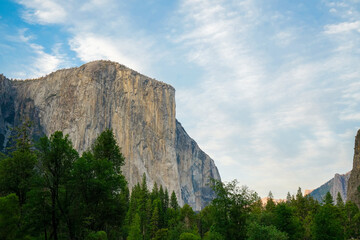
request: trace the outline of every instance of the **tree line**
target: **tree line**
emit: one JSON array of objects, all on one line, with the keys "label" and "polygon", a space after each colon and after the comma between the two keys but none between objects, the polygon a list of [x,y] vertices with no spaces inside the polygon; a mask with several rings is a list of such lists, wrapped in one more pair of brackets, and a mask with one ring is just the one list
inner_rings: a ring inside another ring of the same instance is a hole
[{"label": "tree line", "polygon": [[175,239],[186,240],[190,239],[221,240],[230,239],[269,240],[304,239],[324,240],[331,239],[360,239],[360,213],[357,205],[351,202],[344,203],[339,193],[335,204],[329,192],[321,204],[308,195],[303,197],[300,187],[295,197],[288,194],[286,201],[275,204],[271,192],[265,206],[258,195],[244,186],[239,186],[236,180],[229,183],[212,180],[212,188],[216,195],[212,202],[200,212],[194,212],[189,205],[180,206],[174,192],[170,194],[167,189],[155,183],[151,191],[147,185],[146,176],[130,190],[121,169],[125,160],[116,142],[113,132],[108,129],[101,133],[90,149],[80,155],[73,147],[69,137],[58,131],[49,137],[45,136],[34,144],[31,138],[31,125],[27,122],[14,130],[13,143],[7,154],[0,157],[0,239],[57,240],[67,239],[104,240],[127,239],[132,240]]}]

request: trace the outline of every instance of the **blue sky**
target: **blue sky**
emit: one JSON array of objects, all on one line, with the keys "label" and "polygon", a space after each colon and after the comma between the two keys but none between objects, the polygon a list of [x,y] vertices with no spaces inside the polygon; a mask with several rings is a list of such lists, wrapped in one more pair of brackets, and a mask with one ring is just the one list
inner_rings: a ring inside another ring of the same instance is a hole
[{"label": "blue sky", "polygon": [[352,168],[354,137],[360,125],[360,0],[354,0],[227,0],[138,1],[96,0],[89,1],[59,0],[0,0],[0,72],[10,78],[33,78],[43,76],[60,68],[79,66],[86,62],[99,59],[107,59],[121,63],[148,76],[173,85],[176,89],[177,117],[191,136],[197,141],[201,148],[215,160],[224,181],[235,179],[264,196],[271,190],[276,198],[284,198],[287,192],[295,193],[299,186],[303,189],[316,188],[331,178],[336,173],[345,173]]}]

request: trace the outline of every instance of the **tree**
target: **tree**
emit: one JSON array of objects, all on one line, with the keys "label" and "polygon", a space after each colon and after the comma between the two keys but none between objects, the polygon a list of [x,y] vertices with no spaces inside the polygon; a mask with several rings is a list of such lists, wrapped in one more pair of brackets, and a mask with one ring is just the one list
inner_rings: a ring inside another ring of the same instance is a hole
[{"label": "tree", "polygon": [[336,204],[341,210],[344,206],[344,202],[341,196],[340,192],[338,192],[336,200]]},{"label": "tree", "polygon": [[32,176],[35,174],[34,168],[37,159],[35,154],[31,147],[32,147],[30,136],[31,126],[30,122],[26,122],[22,125],[14,129],[15,134],[12,137],[16,144],[10,153],[10,156],[0,161],[0,192],[5,195],[12,193],[16,193],[19,199],[20,207],[24,204],[26,200],[26,194],[30,189],[30,184]]},{"label": "tree", "polygon": [[130,229],[129,235],[127,239],[128,240],[138,240],[142,239],[141,229],[140,224],[140,217],[138,213],[136,213],[134,219],[133,223],[131,224]]},{"label": "tree", "polygon": [[206,232],[203,239],[206,240],[225,240],[225,239],[220,233],[216,232],[212,229],[209,230],[211,231]]},{"label": "tree", "polygon": [[318,240],[328,240],[343,239],[343,235],[344,231],[342,227],[341,220],[339,217],[340,214],[337,208],[333,204],[332,195],[328,192],[326,195],[324,200],[325,204],[321,206],[319,210],[315,215],[313,225],[313,239]]},{"label": "tree", "polygon": [[156,234],[156,233],[159,229],[159,210],[157,205],[155,202],[155,208],[154,208],[150,223],[150,225],[151,237],[154,238]]},{"label": "tree", "polygon": [[247,232],[248,240],[265,240],[263,239],[270,240],[285,240],[289,239],[286,233],[282,232],[272,225],[268,226],[265,226],[254,222],[250,224]]},{"label": "tree", "polygon": [[106,159],[114,164],[113,165],[113,166],[117,174],[121,174],[121,166],[123,166],[125,162],[125,159],[121,153],[120,150],[119,146],[118,146],[112,130],[110,129],[106,129],[105,131],[100,134],[100,135],[95,141],[92,147],[92,151],[96,159]]},{"label": "tree", "polygon": [[177,198],[175,192],[173,191],[171,195],[170,203],[170,207],[176,210],[179,208],[178,201],[177,203]]},{"label": "tree", "polygon": [[92,232],[88,233],[88,234],[85,239],[86,240],[106,240],[108,239],[107,236],[106,232],[102,231],[97,231],[99,232]]},{"label": "tree", "polygon": [[74,234],[72,230],[72,225],[69,221],[67,208],[70,203],[70,199],[68,199],[67,190],[65,186],[70,177],[70,173],[74,162],[78,157],[78,153],[73,149],[72,144],[68,137],[68,135],[64,136],[63,133],[58,131],[51,135],[50,140],[47,136],[40,138],[39,149],[39,159],[40,161],[39,166],[41,173],[45,180],[44,183],[44,187],[50,191],[51,199],[51,223],[52,231],[51,236],[56,240],[58,239],[58,229],[60,221],[59,211],[64,216],[67,226],[69,229],[69,236],[72,240],[74,238]]},{"label": "tree", "polygon": [[215,221],[214,226],[214,230],[222,235],[227,239],[246,239],[246,223],[250,213],[251,209],[251,205],[258,200],[257,194],[253,192],[248,190],[248,188],[243,186],[241,188],[237,186],[237,181],[235,180],[227,184],[223,184],[221,181],[213,180],[213,190],[215,191],[216,197],[212,202],[212,204],[214,211],[214,217]]},{"label": "tree", "polygon": [[0,239],[7,240],[17,239],[19,233],[20,233],[18,225],[19,224],[20,216],[20,211],[18,197],[13,193],[4,197],[0,197]]},{"label": "tree", "polygon": [[[92,151],[83,153],[82,157],[77,160],[74,164],[69,185],[70,188],[77,193],[76,204],[73,204],[72,213],[73,224],[79,228],[84,230],[88,229],[94,232],[102,231],[106,229],[108,239],[118,238],[122,233],[122,226],[124,222],[128,206],[128,196],[129,194],[125,178],[115,164],[119,164],[120,161],[114,159],[121,156],[120,149],[112,144],[116,142],[111,131],[107,130],[100,134],[92,147]],[[82,235],[84,233],[76,233]]]},{"label": "tree", "polygon": [[199,236],[192,233],[186,232],[185,232],[181,234],[179,239],[182,240],[201,240],[201,238]]},{"label": "tree", "polygon": [[292,199],[290,192],[287,193],[286,202],[289,203],[290,203]]},{"label": "tree", "polygon": [[275,204],[272,192],[270,191],[268,195],[268,196],[265,209],[270,212],[274,212],[273,211],[275,208]]},{"label": "tree", "polygon": [[344,229],[345,235],[345,239],[359,239],[360,237],[360,213],[359,209],[356,204],[350,201],[347,201],[344,207],[345,220],[343,224],[345,231]]},{"label": "tree", "polygon": [[295,215],[294,210],[293,208],[289,206],[285,203],[279,203],[275,208],[275,219],[274,224],[278,230],[282,231],[280,232],[285,232],[290,239],[302,239],[303,232],[299,218]]},{"label": "tree", "polygon": [[331,196],[330,192],[327,192],[323,200],[324,204],[327,205],[333,205],[334,201],[333,200],[332,194]]}]

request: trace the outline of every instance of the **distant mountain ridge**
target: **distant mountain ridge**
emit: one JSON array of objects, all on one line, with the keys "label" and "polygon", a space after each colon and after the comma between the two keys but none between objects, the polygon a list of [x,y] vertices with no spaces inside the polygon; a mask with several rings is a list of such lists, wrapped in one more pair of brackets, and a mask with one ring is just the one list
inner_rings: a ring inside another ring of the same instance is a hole
[{"label": "distant mountain ridge", "polygon": [[324,184],[320,186],[320,187],[313,190],[311,192],[309,195],[320,202],[322,202],[327,192],[330,192],[333,198],[334,202],[335,203],[336,203],[336,199],[339,192],[344,202],[346,202],[347,198],[347,190],[348,182],[350,177],[351,171],[347,172],[349,173],[344,174],[340,174],[336,173],[334,177]]}]

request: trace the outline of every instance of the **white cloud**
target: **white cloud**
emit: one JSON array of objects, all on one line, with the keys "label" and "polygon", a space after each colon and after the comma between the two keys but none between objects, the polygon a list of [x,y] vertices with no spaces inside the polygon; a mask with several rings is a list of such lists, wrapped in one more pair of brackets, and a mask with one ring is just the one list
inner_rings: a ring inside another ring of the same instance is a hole
[{"label": "white cloud", "polygon": [[275,38],[274,38],[278,45],[282,46],[283,47],[287,46],[292,43],[291,42],[295,40],[295,34],[291,31],[283,31],[276,33]]},{"label": "white cloud", "polygon": [[18,0],[17,2],[27,8],[23,14],[23,16],[26,20],[30,22],[34,22],[42,24],[64,23],[66,19],[67,15],[65,10],[60,3],[55,2],[57,1],[47,0]]},{"label": "white cloud", "polygon": [[76,52],[78,56],[83,62],[87,62],[100,59],[106,59],[126,64],[126,66],[134,69],[141,72],[144,71],[143,66],[147,65],[147,59],[141,56],[147,56],[139,53],[139,49],[134,49],[137,44],[135,44],[127,39],[120,39],[108,38],[96,35],[90,35],[80,34],[72,38],[69,42],[71,49]]},{"label": "white cloud", "polygon": [[31,64],[23,66],[27,73],[23,71],[14,73],[14,78],[34,78],[48,74],[58,69],[65,64],[65,56],[60,53],[59,49],[60,45],[59,44],[55,44],[52,50],[51,54],[46,52],[43,46],[36,44],[32,42],[33,36],[27,34],[28,29],[21,29],[18,36],[19,40],[26,44],[30,51],[32,56],[31,59]]},{"label": "white cloud", "polygon": [[119,62],[127,66],[146,74],[150,71],[150,64],[158,58],[151,51],[153,42],[152,38],[145,35],[141,30],[137,31],[130,28],[130,20],[126,18],[127,12],[123,8],[123,3],[112,0],[101,1],[97,0],[87,1],[62,1],[60,6],[60,2],[55,0],[48,0],[44,1],[34,0],[22,0],[18,2],[26,7],[26,15],[23,16],[28,22],[44,24],[54,23],[61,24],[70,35],[68,42],[70,49],[74,51],[79,59],[84,62],[102,59],[106,59]]},{"label": "white cloud", "polygon": [[356,21],[354,22],[345,22],[337,24],[326,25],[325,28],[325,33],[330,34],[335,34],[344,33],[352,31],[355,31],[360,32],[360,21]]}]

